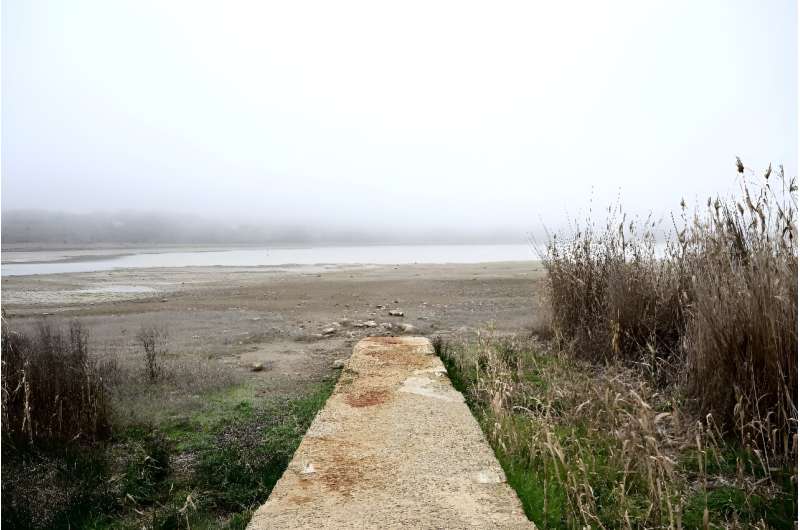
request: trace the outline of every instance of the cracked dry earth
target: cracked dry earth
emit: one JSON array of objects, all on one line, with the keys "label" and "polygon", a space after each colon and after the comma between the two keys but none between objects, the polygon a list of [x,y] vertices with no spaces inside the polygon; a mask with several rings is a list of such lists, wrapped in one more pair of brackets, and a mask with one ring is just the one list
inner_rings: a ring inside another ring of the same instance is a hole
[{"label": "cracked dry earth", "polygon": [[287,469],[265,504],[254,515],[247,529],[287,528],[535,528],[525,516],[515,492],[506,483],[503,471],[459,392],[453,389],[441,361],[434,353],[430,341],[420,337],[370,337],[357,342],[333,393],[310,427]]}]

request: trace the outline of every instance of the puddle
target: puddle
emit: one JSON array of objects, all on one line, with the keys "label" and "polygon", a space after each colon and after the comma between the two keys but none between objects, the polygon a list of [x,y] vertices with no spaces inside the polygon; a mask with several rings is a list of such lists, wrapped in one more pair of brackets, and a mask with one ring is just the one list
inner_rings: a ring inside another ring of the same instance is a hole
[{"label": "puddle", "polygon": [[75,291],[75,293],[98,294],[129,294],[152,293],[159,292],[154,288],[146,286],[128,285],[109,285],[111,286],[88,288],[86,288]]}]

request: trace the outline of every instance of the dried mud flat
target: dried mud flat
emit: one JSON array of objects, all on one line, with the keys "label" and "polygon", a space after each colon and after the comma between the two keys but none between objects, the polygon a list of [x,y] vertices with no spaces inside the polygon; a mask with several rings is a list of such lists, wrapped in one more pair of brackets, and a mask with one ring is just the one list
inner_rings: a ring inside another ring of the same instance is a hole
[{"label": "dried mud flat", "polygon": [[441,361],[434,355],[430,341],[420,337],[369,337],[358,342],[332,395],[313,422],[291,462],[264,505],[255,513],[247,529],[295,528],[535,528],[525,516],[515,493],[506,483],[502,469],[460,394],[450,384]]},{"label": "dried mud flat", "polygon": [[[231,268],[227,267],[139,269],[2,278],[2,305],[10,325],[29,328],[44,320],[63,322],[78,317],[88,330],[94,351],[113,351],[123,355],[138,355],[135,334],[142,325],[159,324],[168,329],[170,356],[214,359],[264,383],[265,391],[279,393],[294,392],[302,382],[315,381],[330,374],[332,360],[347,357],[356,341],[369,335],[395,335],[405,333],[428,336],[470,334],[494,325],[498,333],[523,331],[532,319],[537,291],[543,276],[540,264],[531,262],[454,265],[338,266]],[[388,315],[393,308],[403,311],[402,317]],[[263,365],[263,371],[251,372],[253,364]],[[367,401],[380,399],[379,395],[363,397]],[[364,325],[374,320],[374,328]]]}]

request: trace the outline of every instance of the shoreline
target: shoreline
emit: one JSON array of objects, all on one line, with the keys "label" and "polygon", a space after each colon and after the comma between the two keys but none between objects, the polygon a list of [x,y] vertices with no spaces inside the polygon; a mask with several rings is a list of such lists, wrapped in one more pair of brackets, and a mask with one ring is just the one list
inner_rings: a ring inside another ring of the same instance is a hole
[{"label": "shoreline", "polygon": [[130,269],[140,270],[191,267],[244,267],[248,268],[269,267],[324,267],[394,266],[414,264],[470,264],[514,262],[527,263],[539,261],[530,245],[518,244],[512,245],[496,244],[492,245],[400,245],[281,247],[204,247],[197,246],[175,247],[146,247],[123,249],[94,248],[75,250],[3,251],[1,264],[2,277],[46,275],[68,273],[82,273]]}]

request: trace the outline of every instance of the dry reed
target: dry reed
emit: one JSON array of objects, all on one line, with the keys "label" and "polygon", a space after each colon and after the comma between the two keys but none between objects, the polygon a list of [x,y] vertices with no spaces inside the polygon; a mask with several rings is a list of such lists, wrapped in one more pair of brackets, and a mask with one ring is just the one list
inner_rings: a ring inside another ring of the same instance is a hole
[{"label": "dry reed", "polygon": [[788,448],[796,443],[797,421],[797,304],[796,181],[785,177],[782,167],[775,173],[771,168],[754,184],[752,172],[741,165],[741,199],[709,199],[706,210],[688,216],[685,202],[663,246],[657,244],[660,227],[654,220],[628,221],[621,207],[610,208],[607,225],[599,231],[591,219],[568,235],[550,236],[541,256],[547,270],[547,294],[551,304],[553,334],[577,356],[595,362],[621,361],[644,370],[657,387],[677,386],[685,389],[700,417],[710,414],[726,433],[735,430],[742,442],[774,457],[788,454]]}]

